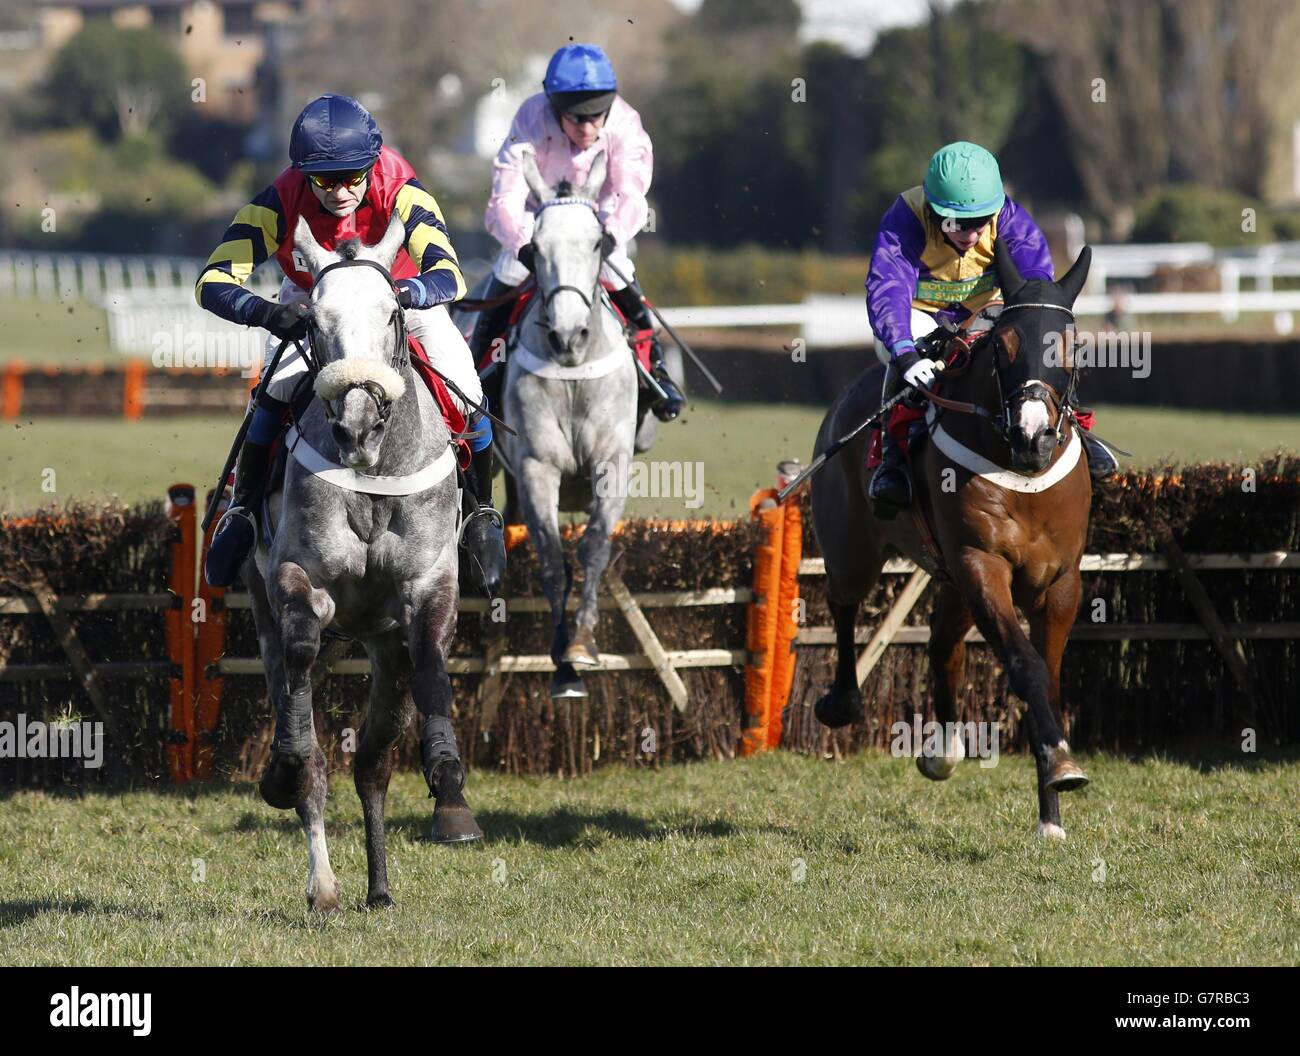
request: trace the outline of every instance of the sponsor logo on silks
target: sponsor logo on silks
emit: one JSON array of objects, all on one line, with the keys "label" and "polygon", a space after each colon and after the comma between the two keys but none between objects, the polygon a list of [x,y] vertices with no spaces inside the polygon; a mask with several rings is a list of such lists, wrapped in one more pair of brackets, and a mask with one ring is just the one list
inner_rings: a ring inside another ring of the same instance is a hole
[{"label": "sponsor logo on silks", "polygon": [[918,279],[914,296],[916,300],[949,304],[959,304],[976,295],[988,292],[996,289],[996,275],[992,271],[983,275],[967,280],[951,281],[932,279]]},{"label": "sponsor logo on silks", "polygon": [[130,1027],[134,1036],[148,1036],[151,1031],[151,994],[119,993],[113,994],[81,993],[79,987],[73,986],[70,993],[56,993],[51,996],[50,1024],[54,1027]]}]

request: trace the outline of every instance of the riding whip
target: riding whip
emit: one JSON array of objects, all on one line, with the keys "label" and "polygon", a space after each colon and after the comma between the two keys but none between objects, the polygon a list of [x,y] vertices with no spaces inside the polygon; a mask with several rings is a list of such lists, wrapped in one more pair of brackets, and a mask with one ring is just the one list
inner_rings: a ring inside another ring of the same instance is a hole
[{"label": "riding whip", "polygon": [[[865,429],[878,421],[911,393],[913,386],[907,386],[846,434],[831,444],[789,483],[777,492],[777,502],[782,503],[808,479],[823,467],[830,458],[837,454]],[[941,361],[935,361],[936,372],[943,371],[945,364]]]},{"label": "riding whip", "polygon": [[724,388],[704,364],[698,355],[684,342],[673,328],[664,318],[657,308],[648,301],[619,268],[607,258],[603,263],[633,291],[641,302],[663,326],[669,335],[678,346],[692,361],[720,396]]}]

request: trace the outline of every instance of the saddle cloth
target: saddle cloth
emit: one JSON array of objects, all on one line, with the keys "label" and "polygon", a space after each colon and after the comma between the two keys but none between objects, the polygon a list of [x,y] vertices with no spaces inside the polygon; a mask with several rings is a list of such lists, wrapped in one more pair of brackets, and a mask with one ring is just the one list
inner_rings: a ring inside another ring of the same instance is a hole
[{"label": "saddle cloth", "polygon": [[[648,329],[632,331],[628,336],[637,357],[647,372],[650,368],[650,354],[654,331]],[[536,292],[536,285],[530,285],[520,293],[512,305],[507,321],[507,333],[518,326]],[[489,340],[487,350],[476,365],[478,372],[482,375],[493,365],[492,354],[492,341]],[[628,331],[628,319],[611,299],[610,303],[624,330]],[[507,342],[506,356],[514,348],[514,341]],[[613,291],[614,287],[607,283],[603,283],[604,289]]]},{"label": "saddle cloth", "polygon": [[408,340],[411,362],[416,373],[425,383],[442,415],[450,433],[460,469],[465,470],[470,463],[471,453],[467,437],[467,418],[440,375],[434,370],[420,341],[408,333]]}]

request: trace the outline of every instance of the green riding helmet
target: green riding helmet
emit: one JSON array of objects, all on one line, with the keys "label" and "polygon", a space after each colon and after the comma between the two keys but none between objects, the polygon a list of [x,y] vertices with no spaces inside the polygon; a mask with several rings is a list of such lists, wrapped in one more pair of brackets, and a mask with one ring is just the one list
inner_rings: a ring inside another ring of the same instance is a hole
[{"label": "green riding helmet", "polygon": [[988,150],[974,143],[959,141],[944,146],[934,154],[928,166],[923,185],[925,199],[940,216],[963,218],[988,216],[999,212],[1006,198],[997,160]]}]

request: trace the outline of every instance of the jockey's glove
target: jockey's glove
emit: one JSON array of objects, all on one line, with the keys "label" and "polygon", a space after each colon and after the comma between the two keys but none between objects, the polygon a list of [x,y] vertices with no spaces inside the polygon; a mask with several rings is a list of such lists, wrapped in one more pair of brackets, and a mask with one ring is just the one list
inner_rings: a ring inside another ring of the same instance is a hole
[{"label": "jockey's glove", "polygon": [[288,304],[280,304],[264,300],[252,314],[252,323],[264,328],[282,340],[295,340],[305,338],[312,310],[308,305],[296,303]]},{"label": "jockey's glove", "polygon": [[932,384],[936,375],[936,369],[935,362],[930,359],[922,358],[906,370],[903,376],[906,384],[914,387],[919,385],[929,388]]},{"label": "jockey's glove", "polygon": [[417,280],[410,278],[398,279],[395,283],[398,293],[398,305],[404,309],[418,309],[430,306],[427,288]]}]

